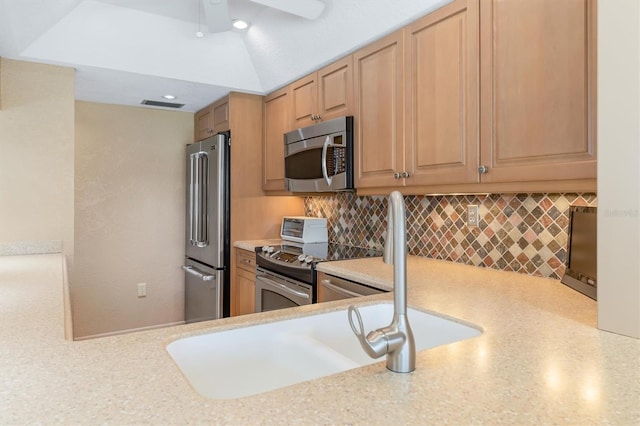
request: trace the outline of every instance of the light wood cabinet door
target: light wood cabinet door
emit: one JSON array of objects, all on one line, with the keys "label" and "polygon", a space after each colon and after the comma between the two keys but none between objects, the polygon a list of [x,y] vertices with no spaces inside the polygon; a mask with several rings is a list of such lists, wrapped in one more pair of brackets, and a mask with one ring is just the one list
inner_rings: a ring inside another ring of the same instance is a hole
[{"label": "light wood cabinet door", "polygon": [[355,145],[356,188],[389,187],[401,185],[401,180],[395,178],[394,174],[404,172],[403,117],[403,31],[398,31],[358,51],[353,55],[354,71],[354,82],[356,102]]},{"label": "light wood cabinet door", "polygon": [[199,141],[211,136],[214,134],[213,129],[213,116],[210,108],[208,107],[202,110],[198,111],[195,115],[194,120],[194,141]]},{"label": "light wood cabinet door", "polygon": [[480,5],[482,98],[481,163],[489,168],[482,176],[482,182],[536,181],[595,178],[596,174],[595,89],[596,43],[596,2],[591,0],[555,0],[513,1],[481,0]]},{"label": "light wood cabinet door", "polygon": [[295,129],[308,126],[315,123],[318,112],[317,105],[317,73],[314,73],[293,83],[289,86],[291,101],[292,119],[291,128]]},{"label": "light wood cabinet door", "polygon": [[226,99],[222,101],[215,104],[211,107],[211,113],[214,133],[216,133],[229,130],[229,103]]},{"label": "light wood cabinet door", "polygon": [[320,120],[324,121],[343,116],[353,115],[353,75],[352,56],[349,55],[320,70],[317,74],[318,88],[317,110]]},{"label": "light wood cabinet door", "polygon": [[233,310],[232,315],[243,315],[255,312],[255,276],[256,260],[255,253],[247,250],[236,248],[236,273],[235,286],[232,292],[232,300]]},{"label": "light wood cabinet door", "polygon": [[352,56],[347,56],[291,84],[289,88],[291,99],[292,119],[291,128],[295,129],[308,126],[316,123],[338,117],[352,114],[353,96]]},{"label": "light wood cabinet door", "polygon": [[265,97],[263,106],[264,122],[263,151],[263,190],[268,191],[285,191],[284,176],[284,134],[290,130],[290,113],[288,88],[284,88],[273,93]]},{"label": "light wood cabinet door", "polygon": [[235,315],[243,315],[253,313],[255,312],[255,274],[252,274],[243,269],[237,269],[236,274],[235,310]]},{"label": "light wood cabinet door", "polygon": [[452,3],[417,21],[405,28],[405,66],[404,73],[406,81],[405,169],[410,173],[405,185],[425,185],[471,183],[479,181],[478,167],[479,149],[479,102],[478,81],[479,77],[478,38],[478,0],[457,0]]},{"label": "light wood cabinet door", "polygon": [[194,117],[194,140],[199,141],[207,138],[219,132],[229,130],[229,103],[228,98],[225,98],[197,112]]}]

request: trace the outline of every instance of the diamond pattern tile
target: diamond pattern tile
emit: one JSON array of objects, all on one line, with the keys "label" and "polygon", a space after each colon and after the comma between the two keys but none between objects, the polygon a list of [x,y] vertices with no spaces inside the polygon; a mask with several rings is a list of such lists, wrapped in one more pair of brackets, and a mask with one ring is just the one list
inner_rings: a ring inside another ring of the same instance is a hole
[{"label": "diamond pattern tile", "polygon": [[[564,274],[568,238],[569,210],[570,205],[597,206],[597,196],[591,193],[574,194],[501,194],[450,196],[405,196],[407,223],[407,244],[409,254],[558,279]],[[329,196],[304,198],[305,215],[327,218],[330,242],[360,247],[382,249],[386,230],[387,198],[382,196],[357,196],[351,193],[341,193]],[[480,221],[478,228],[469,228],[466,224],[466,207],[469,203],[479,206]]]}]

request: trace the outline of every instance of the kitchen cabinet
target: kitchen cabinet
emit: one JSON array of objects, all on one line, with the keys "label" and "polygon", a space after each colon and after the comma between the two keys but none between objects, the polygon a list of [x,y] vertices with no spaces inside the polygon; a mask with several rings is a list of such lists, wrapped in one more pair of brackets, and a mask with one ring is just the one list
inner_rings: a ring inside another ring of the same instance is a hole
[{"label": "kitchen cabinet", "polygon": [[262,188],[266,191],[285,191],[284,176],[284,134],[290,130],[290,97],[288,88],[283,88],[265,97],[263,107],[264,120],[263,147],[263,169],[262,173],[263,177]]},{"label": "kitchen cabinet", "polygon": [[[230,170],[231,202],[230,210],[231,214],[230,242],[279,237],[279,224],[284,215],[303,215],[304,210],[302,197],[284,196],[267,196],[262,189],[262,171],[260,165],[263,158],[262,145],[264,109],[264,97],[243,93],[231,92],[228,97],[229,105],[229,122],[232,139],[231,147]],[[231,263],[230,271],[231,279],[230,305],[232,312],[235,312],[235,290],[239,287],[247,292],[253,279],[249,270],[237,274],[237,263],[242,265],[246,262],[238,262],[237,254],[232,252],[230,257]],[[250,298],[240,298],[246,302],[251,303]],[[241,284],[235,283],[239,277]],[[251,306],[245,310],[251,311]],[[245,311],[242,307],[241,312]]]},{"label": "kitchen cabinet", "polygon": [[396,173],[404,170],[404,149],[403,140],[404,136],[403,89],[403,31],[398,31],[369,45],[353,54],[356,106],[354,131],[355,145],[355,174],[357,188],[376,187],[391,187],[399,185]]},{"label": "kitchen cabinet", "polygon": [[406,185],[428,185],[478,182],[479,107],[478,90],[478,0],[458,0],[405,27],[404,33],[405,49],[404,61],[405,95],[405,113],[404,168],[397,167],[396,171],[406,174]]},{"label": "kitchen cabinet", "polygon": [[407,193],[514,190],[518,191],[595,190],[596,165],[595,100],[595,0],[494,1],[457,0],[354,54],[356,104],[358,121],[356,125],[356,186],[362,194],[404,186]]},{"label": "kitchen cabinet", "polygon": [[487,171],[481,178],[483,182],[497,182],[596,178],[596,0],[485,1],[480,3],[481,94],[481,162]]},{"label": "kitchen cabinet", "polygon": [[194,125],[195,133],[195,142],[211,136],[221,131],[225,131],[229,130],[229,103],[227,97],[199,111],[195,115],[195,121]]},{"label": "kitchen cabinet", "polygon": [[255,253],[242,249],[236,248],[236,274],[235,287],[232,293],[232,299],[233,311],[232,315],[243,315],[255,312],[255,276],[256,260]]},{"label": "kitchen cabinet", "polygon": [[291,129],[295,129],[308,126],[312,124],[341,116],[352,114],[353,96],[352,57],[347,56],[289,85],[289,94],[291,98],[291,112],[292,116]]}]

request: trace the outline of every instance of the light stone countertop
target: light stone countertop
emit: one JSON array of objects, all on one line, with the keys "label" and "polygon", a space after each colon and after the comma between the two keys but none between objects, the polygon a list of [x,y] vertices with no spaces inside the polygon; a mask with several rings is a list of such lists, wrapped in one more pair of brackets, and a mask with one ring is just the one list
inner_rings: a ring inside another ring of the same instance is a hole
[{"label": "light stone countertop", "polygon": [[[640,425],[640,340],[596,330],[596,303],[556,281],[414,257],[408,259],[409,305],[470,321],[484,330],[479,337],[417,353],[415,372],[397,375],[386,370],[383,362],[254,396],[233,400],[213,400],[200,397],[190,386],[163,347],[179,337],[339,309],[355,301],[343,301],[76,342],[64,341],[61,288],[62,274],[61,255],[0,257],[0,424],[279,424],[560,424],[595,424]],[[377,258],[322,263],[318,268],[329,273],[390,285],[392,267]],[[357,303],[391,299],[391,293],[360,299]]]},{"label": "light stone countertop", "polygon": [[249,240],[235,241],[233,244],[234,247],[239,248],[250,251],[255,251],[255,247],[260,247],[266,245],[278,245],[282,243],[282,239],[264,239],[260,240]]}]

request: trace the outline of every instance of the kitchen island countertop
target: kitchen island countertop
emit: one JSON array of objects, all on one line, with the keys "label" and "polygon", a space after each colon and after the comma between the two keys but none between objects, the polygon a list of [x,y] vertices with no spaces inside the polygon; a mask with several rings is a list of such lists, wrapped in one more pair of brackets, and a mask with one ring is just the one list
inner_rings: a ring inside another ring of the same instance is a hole
[{"label": "kitchen island countertop", "polygon": [[[596,302],[555,281],[417,257],[408,257],[408,305],[451,316],[475,324],[484,331],[478,337],[417,353],[415,372],[399,375],[386,370],[383,362],[258,395],[232,400],[211,400],[200,396],[192,389],[166,351],[166,344],[180,337],[339,309],[351,304],[393,299],[391,294],[328,303],[74,342],[63,340],[62,255],[0,257],[0,311],[3,315],[0,327],[0,362],[1,382],[0,424],[51,423],[110,424],[337,424],[597,424],[636,425],[640,423],[640,341],[596,329]],[[392,267],[375,258],[320,263],[319,270],[391,289]]]}]

